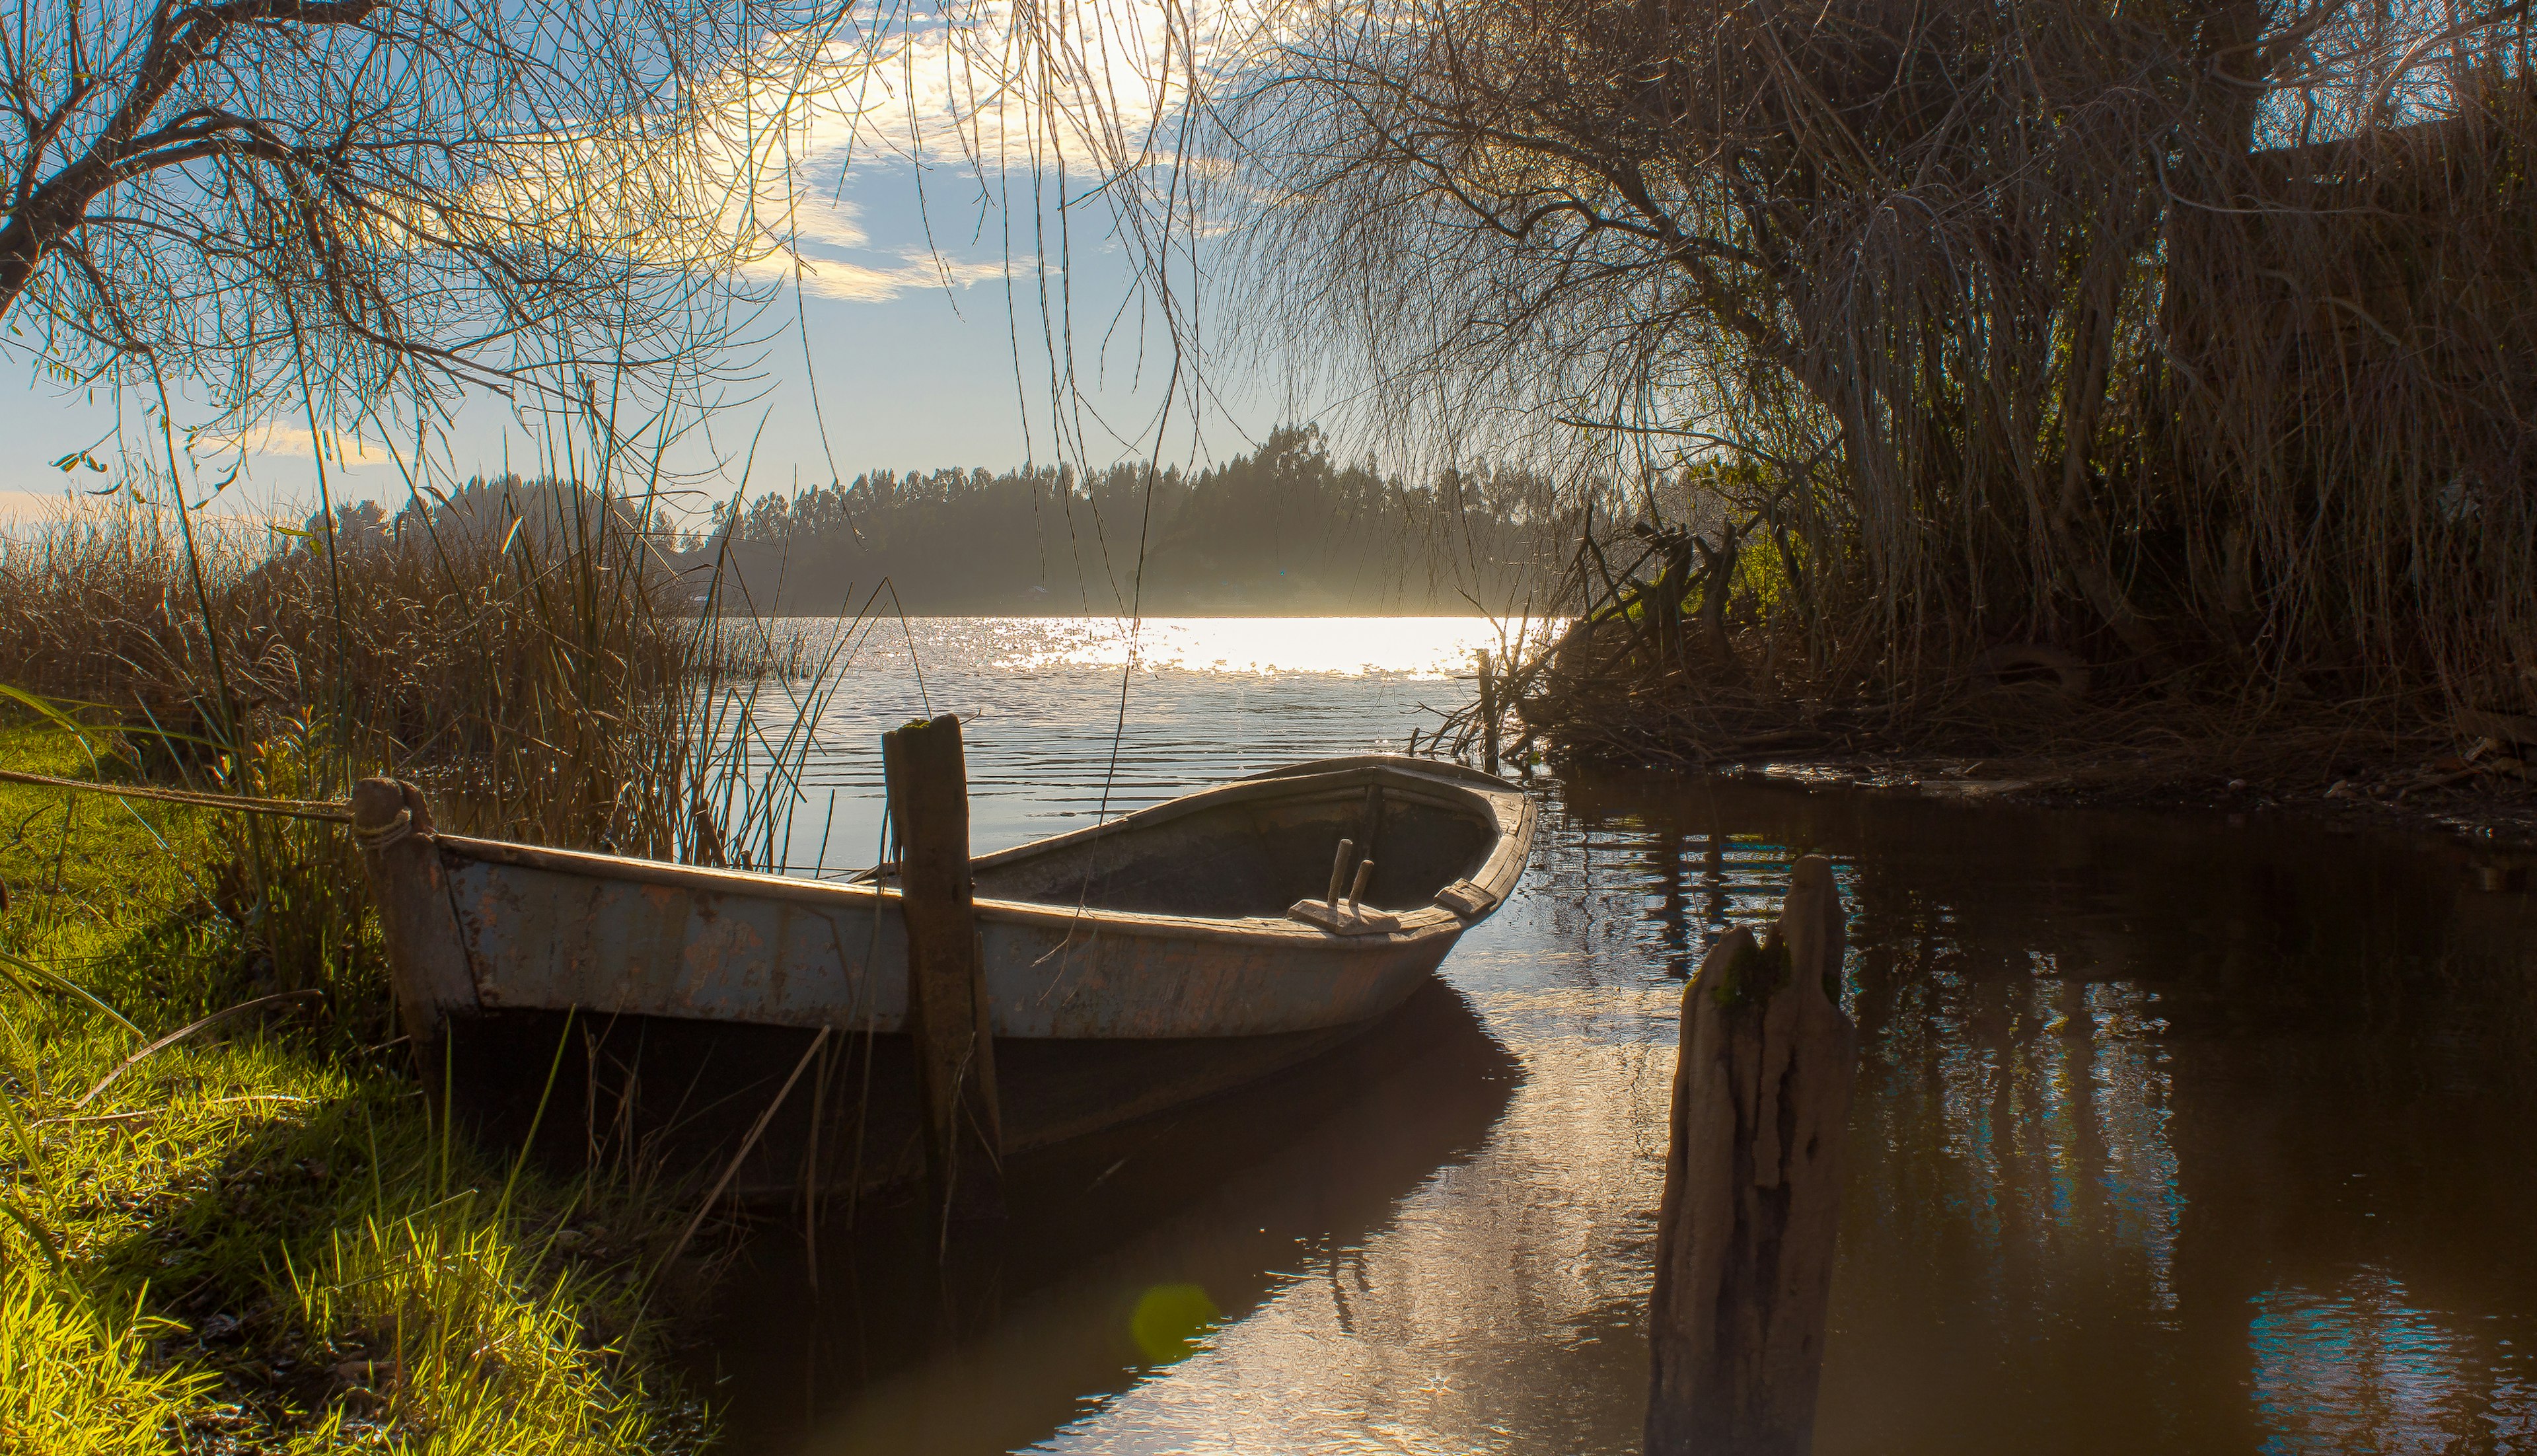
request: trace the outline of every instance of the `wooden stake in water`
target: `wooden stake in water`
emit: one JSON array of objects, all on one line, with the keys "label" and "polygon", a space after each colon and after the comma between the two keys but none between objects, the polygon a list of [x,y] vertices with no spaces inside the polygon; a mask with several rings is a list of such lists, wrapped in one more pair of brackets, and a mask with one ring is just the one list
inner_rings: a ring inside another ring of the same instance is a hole
[{"label": "wooden stake in water", "polygon": [[1478,713],[1485,771],[1493,775],[1499,771],[1499,714],[1492,668],[1492,655],[1488,649],[1477,651]]},{"label": "wooden stake in water", "polygon": [[908,949],[908,1023],[916,1054],[926,1125],[928,1170],[938,1212],[945,1221],[1002,1217],[1001,1130],[988,1004],[973,907],[964,749],[956,716],[910,723],[883,735],[883,762],[890,816],[900,845],[899,879]]},{"label": "wooden stake in water", "polygon": [[1809,855],[1798,862],[1784,910],[1766,944],[1739,927],[1713,947],[1684,993],[1651,1319],[1652,1372],[1644,1447],[1649,1456],[1806,1456],[1811,1440],[1837,1227],[1845,1129],[1855,1063],[1855,1032],[1837,1001],[1846,920],[1829,861]]}]

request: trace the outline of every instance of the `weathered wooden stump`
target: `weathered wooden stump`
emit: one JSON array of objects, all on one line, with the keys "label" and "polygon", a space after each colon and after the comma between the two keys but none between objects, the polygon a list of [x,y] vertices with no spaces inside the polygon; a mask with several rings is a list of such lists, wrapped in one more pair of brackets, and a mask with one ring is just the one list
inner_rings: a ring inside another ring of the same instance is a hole
[{"label": "weathered wooden stump", "polygon": [[964,752],[958,718],[948,715],[906,725],[883,735],[884,771],[890,816],[900,847],[898,872],[908,950],[908,1025],[916,1053],[925,1117],[928,1171],[937,1212],[944,1222],[1002,1217],[1001,1131],[987,995],[974,914]]},{"label": "weathered wooden stump", "polygon": [[1485,772],[1496,774],[1499,770],[1499,747],[1498,740],[1500,713],[1493,670],[1493,659],[1490,650],[1482,649],[1476,652],[1478,691],[1478,720]]},{"label": "weathered wooden stump", "polygon": [[1796,864],[1789,896],[1767,943],[1737,928],[1712,948],[1684,992],[1651,1317],[1652,1370],[1645,1446],[1648,1456],[1804,1456],[1810,1447],[1837,1228],[1845,1130],[1855,1061],[1855,1033],[1838,1001],[1846,919],[1829,860],[1809,855]]}]

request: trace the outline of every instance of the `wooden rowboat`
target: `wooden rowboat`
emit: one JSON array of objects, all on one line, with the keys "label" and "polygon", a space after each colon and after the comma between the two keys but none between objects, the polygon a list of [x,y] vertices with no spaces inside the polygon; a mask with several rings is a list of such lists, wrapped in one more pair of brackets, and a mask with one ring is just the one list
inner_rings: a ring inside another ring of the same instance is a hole
[{"label": "wooden rowboat", "polygon": [[[753,1122],[764,1146],[743,1183],[887,1182],[920,1167],[908,1088],[906,935],[888,874],[846,883],[624,858],[435,833],[413,787],[375,779],[356,792],[355,829],[382,918],[399,1010],[424,1068],[468,1117],[500,1139],[542,1125],[549,1152],[618,1150],[672,1160],[728,1148]],[[1525,866],[1536,811],[1525,793],[1495,778],[1424,759],[1369,757],[1316,762],[1229,784],[973,861],[975,904],[1007,1151],[1025,1151],[1213,1093],[1314,1055],[1377,1022],[1424,983],[1464,930],[1503,903]],[[828,1053],[810,1097],[773,1098],[821,1029]]]}]

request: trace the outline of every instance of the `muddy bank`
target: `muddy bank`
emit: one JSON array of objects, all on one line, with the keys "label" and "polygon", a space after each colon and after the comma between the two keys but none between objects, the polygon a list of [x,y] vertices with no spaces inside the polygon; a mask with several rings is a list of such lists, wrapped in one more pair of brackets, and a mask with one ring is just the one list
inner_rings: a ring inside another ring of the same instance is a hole
[{"label": "muddy bank", "polygon": [[[2109,692],[2069,658],[1950,681],[1883,701],[1822,699],[1686,665],[1649,677],[1630,663],[1584,657],[1562,647],[1507,671],[1495,686],[1513,714],[1496,725],[1508,760],[1832,783],[1949,800],[2304,814],[2335,827],[2420,830],[2487,845],[2537,846],[2537,716],[2514,712],[2440,708],[2437,703],[2338,700],[2290,689],[2226,698],[2141,688]],[[1485,754],[1489,715],[1469,708],[1448,719],[1433,740],[1460,757]]]},{"label": "muddy bank", "polygon": [[[2399,832],[2433,836],[2493,855],[2508,888],[2523,888],[2537,864],[2537,794],[2536,766],[2504,747],[2473,746],[2461,754],[2426,742],[2413,752],[2332,756],[2230,769],[2231,755],[2109,749],[2012,753],[1878,752],[1720,761],[1702,765],[1636,764],[1736,781],[1854,787],[1864,791],[1956,802],[2218,811],[2232,816],[2310,819],[2331,833]],[[1612,766],[1615,756],[1598,753],[1594,761]],[[2240,749],[2239,761],[2265,757]]]}]

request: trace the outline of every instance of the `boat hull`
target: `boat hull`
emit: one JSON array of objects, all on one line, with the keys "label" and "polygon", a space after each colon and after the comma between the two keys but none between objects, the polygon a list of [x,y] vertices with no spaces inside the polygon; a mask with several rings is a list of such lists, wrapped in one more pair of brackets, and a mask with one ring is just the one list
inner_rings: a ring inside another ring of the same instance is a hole
[{"label": "boat hull", "polygon": [[[885,867],[862,884],[690,866],[438,834],[412,787],[370,780],[356,800],[356,826],[385,929],[400,1010],[428,1081],[487,1135],[674,1166],[750,1144],[743,1186],[890,1182],[913,1172],[918,1155],[905,925]],[[1004,1146],[1010,1153],[1063,1141],[1253,1080],[1331,1048],[1398,1008],[1429,980],[1464,930],[1503,900],[1523,868],[1534,812],[1525,794],[1489,777],[1414,760],[1360,758],[1265,775],[974,861],[978,925]],[[1375,847],[1363,905],[1299,898],[1296,886],[1325,879],[1333,843]]]},{"label": "boat hull", "polygon": [[[906,940],[895,894],[875,888],[733,874],[442,837],[430,867],[457,918],[475,1001],[484,1010],[577,1007],[596,1012],[895,1033],[906,1027]],[[1464,927],[1452,918],[1399,935],[1343,940],[1289,923],[1092,913],[982,900],[977,907],[993,1033],[1001,1040],[1269,1036],[1366,1020],[1392,1008],[1443,960]]]}]

